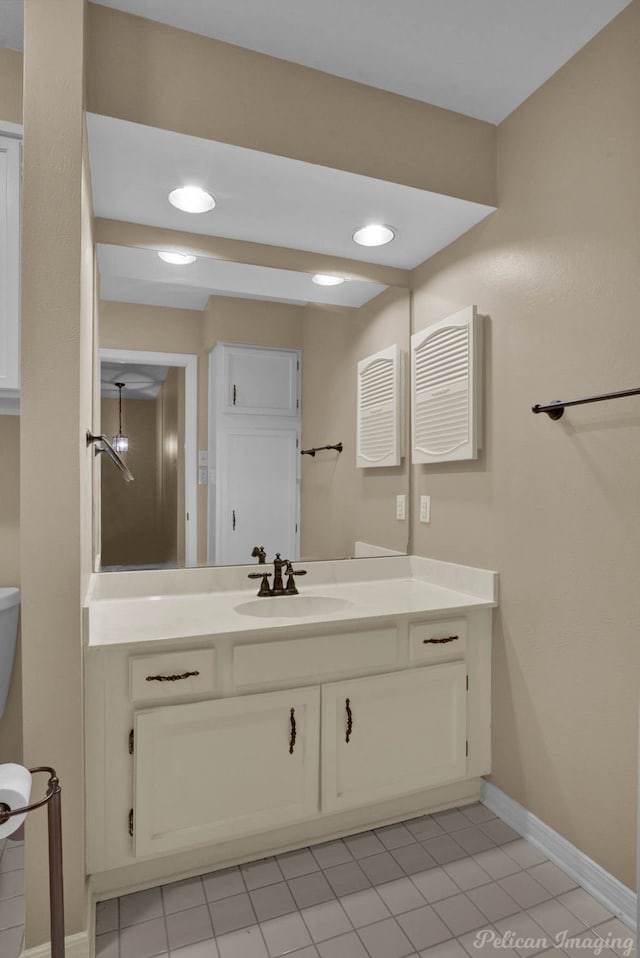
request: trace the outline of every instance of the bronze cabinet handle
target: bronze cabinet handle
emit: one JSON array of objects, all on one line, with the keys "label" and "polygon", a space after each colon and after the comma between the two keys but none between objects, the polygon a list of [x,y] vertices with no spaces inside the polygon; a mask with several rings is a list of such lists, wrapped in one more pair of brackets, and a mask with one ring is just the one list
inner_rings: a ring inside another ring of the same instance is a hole
[{"label": "bronze cabinet handle", "polygon": [[353,721],[352,711],[350,707],[350,700],[351,699],[347,698],[345,704],[346,713],[347,717],[347,724],[345,740],[346,743],[349,743],[350,739],[352,733]]},{"label": "bronze cabinet handle", "polygon": [[232,511],[232,528],[235,532],[236,526],[236,512],[234,508]]},{"label": "bronze cabinet handle", "polygon": [[162,675],[154,675],[145,677],[147,682],[155,681],[162,682],[173,682],[187,679],[191,677],[199,676],[200,672],[196,670],[197,671],[189,671],[182,674],[176,674],[164,676]]},{"label": "bronze cabinet handle", "polygon": [[235,406],[237,403],[237,387],[235,383],[233,386],[233,405]]},{"label": "bronze cabinet handle", "polygon": [[460,636],[455,635],[447,637],[437,638],[424,639],[422,644],[443,644],[452,642],[458,640]]},{"label": "bronze cabinet handle", "polygon": [[290,710],[290,731],[289,750],[289,754],[293,754],[296,741],[297,731],[295,716],[295,709],[292,707]]}]

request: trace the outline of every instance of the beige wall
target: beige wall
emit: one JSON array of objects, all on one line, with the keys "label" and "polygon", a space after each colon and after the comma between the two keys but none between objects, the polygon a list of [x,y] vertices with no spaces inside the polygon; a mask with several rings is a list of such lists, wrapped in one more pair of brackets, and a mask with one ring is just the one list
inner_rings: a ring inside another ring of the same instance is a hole
[{"label": "beige wall", "polygon": [[139,123],[224,142],[490,204],[496,199],[496,126],[414,100],[97,5],[89,5],[88,101],[91,111]]},{"label": "beige wall", "polygon": [[[83,103],[84,7],[82,0],[25,0],[25,70],[24,115],[21,410],[21,553],[24,762],[30,765],[50,764],[57,769],[63,788],[63,825],[66,934],[78,934],[86,927],[84,849],[83,716],[81,610],[85,584],[91,569],[91,489],[93,454],[86,446],[85,431],[92,427],[93,265],[90,198],[84,141]],[[43,867],[43,851],[46,847],[46,815],[35,814],[26,830],[25,893],[27,949],[49,940],[48,870]]]},{"label": "beige wall", "polygon": [[0,47],[0,119],[19,124],[22,124],[22,104],[23,98],[22,81],[23,57],[21,52]]},{"label": "beige wall", "polygon": [[407,290],[388,289],[362,308],[342,310],[309,307],[305,308],[303,348],[302,448],[344,442],[344,451],[340,454],[330,451],[302,459],[302,517],[301,556],[309,559],[347,557],[354,555],[354,542],[358,540],[401,552],[407,552],[408,522],[395,519],[395,496],[409,492],[406,457],[401,466],[376,469],[358,469],[355,464],[357,361],[396,343],[406,351],[409,344],[409,294]]},{"label": "beige wall", "polygon": [[[640,260],[638,165],[640,157],[640,4],[634,3],[500,126],[499,134],[500,210],[415,272],[415,329],[475,302],[486,318],[487,440],[479,462],[414,468],[413,546],[417,553],[499,570],[502,601],[496,619],[493,670],[493,782],[628,885],[634,887],[638,685],[640,673],[638,562],[640,554],[639,425],[640,400],[636,398],[570,409],[559,423],[530,413],[532,404],[638,385]],[[415,500],[421,492],[432,495],[432,525],[419,525]]]},{"label": "beige wall", "polygon": [[[20,579],[19,499],[19,416],[0,416],[0,586],[19,585]],[[21,654],[18,644],[10,692],[5,712],[0,722],[0,762],[22,762]]]},{"label": "beige wall", "polygon": [[[164,561],[159,535],[156,481],[157,465],[156,402],[150,400],[126,399],[126,389],[123,401],[123,430],[129,439],[129,449],[125,456],[127,464],[135,478],[135,482],[124,482],[121,474],[106,456],[101,456],[101,528],[102,532],[101,559],[103,566],[154,563]],[[118,433],[118,399],[104,397],[101,402],[101,429],[108,437]]]}]

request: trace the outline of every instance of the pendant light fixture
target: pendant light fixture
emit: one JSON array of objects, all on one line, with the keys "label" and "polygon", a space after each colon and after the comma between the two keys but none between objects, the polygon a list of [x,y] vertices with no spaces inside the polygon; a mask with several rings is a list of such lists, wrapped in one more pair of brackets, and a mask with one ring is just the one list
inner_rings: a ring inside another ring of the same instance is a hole
[{"label": "pendant light fixture", "polygon": [[112,443],[113,447],[117,453],[126,453],[128,450],[128,437],[122,433],[122,390],[126,384],[121,382],[117,382],[113,384],[119,389],[119,421],[118,434],[112,438]]}]

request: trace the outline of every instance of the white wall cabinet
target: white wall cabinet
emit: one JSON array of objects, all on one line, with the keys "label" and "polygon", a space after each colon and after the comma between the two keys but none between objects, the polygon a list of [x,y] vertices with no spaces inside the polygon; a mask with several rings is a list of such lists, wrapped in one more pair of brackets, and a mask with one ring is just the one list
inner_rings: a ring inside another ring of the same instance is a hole
[{"label": "white wall cabinet", "polygon": [[362,805],[433,787],[465,776],[466,715],[466,669],[464,661],[447,664],[327,685],[322,688],[322,718],[323,760],[322,769],[323,809],[334,810]]},{"label": "white wall cabinet", "polygon": [[356,465],[361,468],[396,466],[400,465],[404,452],[402,445],[404,430],[403,401],[404,397],[403,378],[403,354],[398,346],[394,345],[360,361],[357,366]]},{"label": "white wall cabinet", "polygon": [[0,412],[17,412],[17,399],[20,382],[20,356],[19,352],[20,336],[20,184],[21,140],[0,135]]},{"label": "white wall cabinet", "polygon": [[476,459],[482,444],[482,320],[475,306],[470,306],[447,318],[431,325],[411,337],[411,406],[412,462],[421,464]]},{"label": "white wall cabinet", "polygon": [[220,408],[224,415],[248,415],[288,417],[297,418],[299,405],[298,382],[299,352],[294,350],[239,345],[221,344],[217,347],[220,351]]},{"label": "white wall cabinet", "polygon": [[228,839],[253,832],[257,832],[317,814],[319,762],[319,689],[310,688],[170,706],[138,712],[135,717],[135,855],[147,856]]}]

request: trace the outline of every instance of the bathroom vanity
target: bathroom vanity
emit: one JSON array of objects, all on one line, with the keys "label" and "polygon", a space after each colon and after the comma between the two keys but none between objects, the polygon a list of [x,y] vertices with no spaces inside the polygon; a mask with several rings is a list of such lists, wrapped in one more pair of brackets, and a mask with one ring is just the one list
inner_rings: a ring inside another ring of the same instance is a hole
[{"label": "bathroom vanity", "polygon": [[490,772],[490,672],[492,608],[497,604],[497,574],[422,558],[402,557],[312,563],[301,596],[258,597],[246,588],[248,567],[95,575],[85,611],[86,752],[88,869],[96,897],[205,871],[478,799],[482,775]]}]

